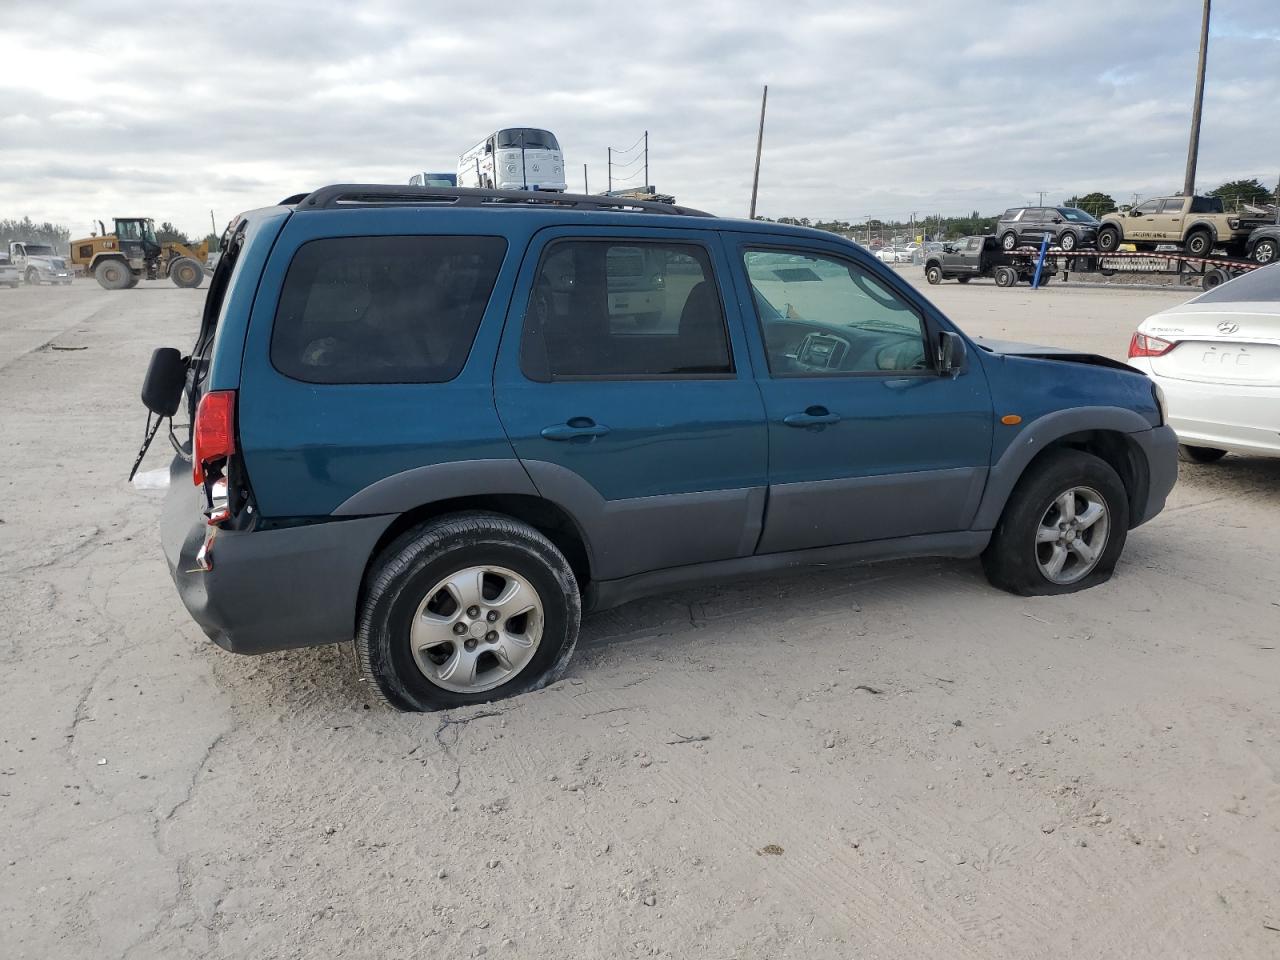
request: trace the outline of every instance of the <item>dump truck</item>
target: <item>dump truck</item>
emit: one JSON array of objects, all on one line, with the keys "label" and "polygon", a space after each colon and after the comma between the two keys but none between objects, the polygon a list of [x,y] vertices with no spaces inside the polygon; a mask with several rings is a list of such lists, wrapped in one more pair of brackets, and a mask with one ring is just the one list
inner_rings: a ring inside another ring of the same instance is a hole
[{"label": "dump truck", "polygon": [[71,261],[74,266],[93,276],[103,288],[111,290],[131,288],[141,280],[169,278],[180,288],[198,288],[203,280],[208,252],[207,240],[193,246],[171,240],[162,244],[156,236],[152,218],[118,218],[113,219],[114,231],[108,232],[99,220],[100,233],[71,242]]}]

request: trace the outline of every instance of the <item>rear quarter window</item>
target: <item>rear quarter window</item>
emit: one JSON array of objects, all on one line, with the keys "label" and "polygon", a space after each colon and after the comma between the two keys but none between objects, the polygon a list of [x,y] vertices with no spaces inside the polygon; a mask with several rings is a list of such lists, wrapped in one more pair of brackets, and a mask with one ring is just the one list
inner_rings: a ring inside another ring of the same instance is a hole
[{"label": "rear quarter window", "polygon": [[452,236],[336,237],[311,241],[299,247],[286,275],[272,331],[270,354],[273,366],[286,376],[311,383],[434,383],[452,380],[462,370],[493,289],[507,247],[501,237]]}]

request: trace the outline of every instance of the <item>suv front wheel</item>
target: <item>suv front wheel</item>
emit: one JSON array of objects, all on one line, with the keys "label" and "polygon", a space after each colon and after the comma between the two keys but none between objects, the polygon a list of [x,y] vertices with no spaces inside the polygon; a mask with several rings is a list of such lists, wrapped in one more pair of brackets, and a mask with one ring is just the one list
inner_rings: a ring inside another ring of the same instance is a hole
[{"label": "suv front wheel", "polygon": [[561,552],[538,531],[511,518],[493,514],[467,513],[443,517],[403,534],[381,553],[369,575],[354,642],[363,673],[386,704],[401,710],[436,710],[481,703],[542,687],[562,675],[577,640],[582,605],[576,578]]},{"label": "suv front wheel", "polygon": [[1109,464],[1090,453],[1066,448],[1047,452],[1027,470],[1014,489],[982,559],[985,572],[993,585],[1020,595],[1050,595],[1074,592],[1109,580],[1122,550],[1127,534],[1129,517],[1128,500],[1122,480]]},{"label": "suv front wheel", "polygon": [[1097,248],[1101,252],[1107,253],[1116,251],[1119,247],[1122,239],[1119,229],[1112,225],[1108,225],[1101,228],[1098,233],[1096,241]]}]

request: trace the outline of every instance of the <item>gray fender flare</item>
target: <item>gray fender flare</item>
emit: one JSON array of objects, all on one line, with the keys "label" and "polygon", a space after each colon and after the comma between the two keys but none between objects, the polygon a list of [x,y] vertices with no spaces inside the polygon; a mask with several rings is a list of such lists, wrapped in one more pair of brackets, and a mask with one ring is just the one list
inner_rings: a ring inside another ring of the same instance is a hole
[{"label": "gray fender flare", "polygon": [[466,496],[509,494],[539,496],[538,492],[519,460],[504,458],[447,462],[414,468],[382,478],[352,495],[335,509],[332,515],[345,517],[403,513],[434,502]]},{"label": "gray fender flare", "polygon": [[1047,414],[1026,425],[990,470],[987,484],[972,525],[973,530],[991,530],[996,525],[1015,486],[1032,460],[1046,448],[1064,436],[1085,431],[1106,430],[1127,434],[1152,430],[1152,424],[1138,412],[1120,407],[1096,406],[1066,409]]}]

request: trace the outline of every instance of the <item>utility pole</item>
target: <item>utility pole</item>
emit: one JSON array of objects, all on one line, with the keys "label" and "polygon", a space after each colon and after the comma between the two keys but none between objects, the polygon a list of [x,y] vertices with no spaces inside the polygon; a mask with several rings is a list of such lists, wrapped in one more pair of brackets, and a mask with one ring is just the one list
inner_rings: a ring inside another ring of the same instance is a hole
[{"label": "utility pole", "polygon": [[648,157],[649,153],[648,138],[648,130],[644,131],[644,187],[650,186]]},{"label": "utility pole", "polygon": [[586,163],[583,164],[584,186],[584,195],[589,195],[588,167]]},{"label": "utility pole", "polygon": [[1186,169],[1183,191],[1184,196],[1194,195],[1198,154],[1207,53],[1211,0],[1203,0],[1203,10],[1196,85]]},{"label": "utility pole", "polygon": [[612,148],[608,147],[607,173],[608,193],[612,193]]},{"label": "utility pole", "polygon": [[763,89],[754,171],[749,214],[749,219],[755,219],[757,202],[759,174],[761,159],[763,135],[768,88],[766,83]]},{"label": "utility pole", "polygon": [[1042,191],[1038,191],[1038,206],[1044,206],[1043,199],[1046,191],[1040,190]]}]

